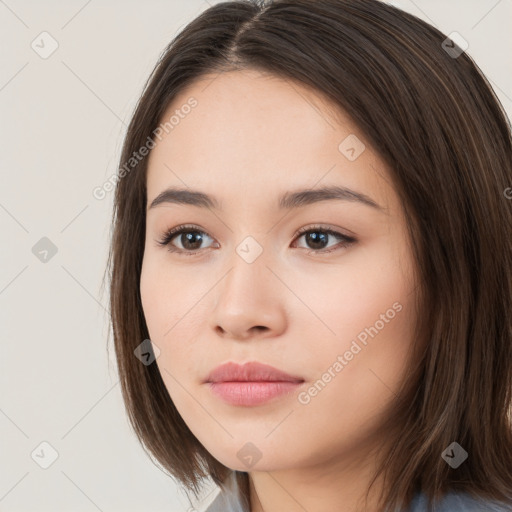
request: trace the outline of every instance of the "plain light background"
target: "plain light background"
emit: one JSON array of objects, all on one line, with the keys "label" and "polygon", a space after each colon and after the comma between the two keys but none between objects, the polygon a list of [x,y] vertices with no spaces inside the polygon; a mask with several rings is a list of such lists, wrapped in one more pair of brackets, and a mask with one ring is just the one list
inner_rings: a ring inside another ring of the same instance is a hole
[{"label": "plain light background", "polygon": [[[124,132],[143,86],[165,45],[192,19],[215,2],[203,0],[101,1],[97,0],[45,1],[0,0],[0,86],[1,152],[0,225],[2,241],[0,272],[1,355],[0,380],[0,511],[110,511],[181,512],[190,508],[183,491],[148,458],[129,427],[122,401],[112,345],[110,359],[107,352],[108,316],[108,285],[102,293],[101,285],[107,257],[113,193],[98,201],[91,192],[116,172]],[[392,3],[434,25],[446,34],[456,31],[470,44],[467,51],[486,74],[510,117],[512,110],[511,36],[512,0],[466,0],[454,1],[402,0]],[[41,238],[48,238],[58,251],[44,262],[37,255]],[[59,46],[52,55],[43,59],[30,45],[49,51],[52,41],[41,33],[47,31]],[[39,465],[51,462],[52,449],[41,442],[49,443],[59,456],[46,470]]]}]

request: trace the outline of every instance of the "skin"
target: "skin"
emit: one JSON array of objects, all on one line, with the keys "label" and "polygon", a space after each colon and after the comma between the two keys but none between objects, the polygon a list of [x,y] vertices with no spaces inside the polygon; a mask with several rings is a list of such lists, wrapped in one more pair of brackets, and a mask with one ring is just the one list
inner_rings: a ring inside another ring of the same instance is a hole
[{"label": "skin", "polygon": [[[403,212],[386,167],[360,131],[342,111],[336,115],[327,100],[298,84],[249,69],[210,75],[192,84],[172,101],[164,119],[194,96],[198,103],[151,151],[148,164],[147,187],[148,206],[168,186],[196,189],[218,198],[223,210],[169,203],[148,209],[145,248],[140,285],[143,308],[151,339],[160,350],[157,363],[170,396],[190,430],[212,455],[227,467],[250,473],[252,512],[357,511],[376,462],[375,448],[387,446],[386,434],[378,429],[404,377],[413,340],[415,273]],[[261,361],[305,380],[296,391],[255,407],[239,407],[224,403],[202,382],[213,368],[225,362]],[[285,212],[277,209],[278,197],[285,191],[340,185],[369,196],[381,209],[355,201],[327,200]],[[347,351],[358,334],[376,323],[397,302],[402,308],[365,346],[338,372],[332,372],[334,362]],[[198,253],[186,257],[157,244],[170,228],[191,223],[207,234],[194,250],[180,234],[172,240],[174,248]],[[296,235],[297,229],[316,225],[355,236],[358,241],[344,248],[333,234],[316,246],[306,235]],[[248,235],[254,238],[264,250],[254,262],[248,264],[235,250]],[[367,148],[352,162],[337,147],[353,133]],[[329,368],[334,376],[307,404],[298,401]],[[252,468],[236,454],[250,441],[262,456]]]}]

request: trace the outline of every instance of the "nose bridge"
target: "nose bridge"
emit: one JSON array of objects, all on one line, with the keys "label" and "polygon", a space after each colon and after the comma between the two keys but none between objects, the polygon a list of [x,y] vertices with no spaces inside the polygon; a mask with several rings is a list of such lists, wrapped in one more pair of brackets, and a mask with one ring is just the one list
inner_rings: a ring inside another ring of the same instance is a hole
[{"label": "nose bridge", "polygon": [[226,278],[225,288],[227,292],[235,295],[238,299],[257,299],[260,294],[264,295],[268,292],[269,280],[272,274],[267,267],[272,265],[272,257],[270,248],[263,241],[263,236],[259,236],[260,242],[255,237],[248,235],[236,246],[229,260],[230,271]]}]

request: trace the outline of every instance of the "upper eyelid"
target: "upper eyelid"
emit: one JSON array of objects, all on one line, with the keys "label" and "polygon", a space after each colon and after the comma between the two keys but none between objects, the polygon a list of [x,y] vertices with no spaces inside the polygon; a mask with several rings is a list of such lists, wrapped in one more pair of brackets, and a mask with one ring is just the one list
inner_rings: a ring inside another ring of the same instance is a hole
[{"label": "upper eyelid", "polygon": [[[294,236],[302,235],[310,231],[318,230],[319,231],[329,232],[333,234],[338,234],[350,238],[355,238],[355,234],[346,229],[324,225],[314,224],[309,226],[307,225],[294,231]],[[187,231],[194,232],[198,232],[206,235],[213,239],[213,237],[204,229],[194,225],[183,225],[179,225],[173,228],[167,229],[163,231],[164,236],[172,232],[173,236]]]}]

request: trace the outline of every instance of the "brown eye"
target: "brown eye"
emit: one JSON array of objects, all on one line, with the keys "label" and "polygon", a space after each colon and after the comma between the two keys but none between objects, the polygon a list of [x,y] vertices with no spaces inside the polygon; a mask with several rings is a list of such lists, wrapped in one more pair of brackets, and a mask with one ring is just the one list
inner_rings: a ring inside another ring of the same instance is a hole
[{"label": "brown eye", "polygon": [[[347,247],[356,242],[356,239],[333,230],[319,227],[309,227],[299,231],[300,236],[297,239],[304,237],[304,240],[310,253],[328,253],[339,248]],[[333,248],[326,250],[328,246],[330,237],[333,238],[340,240]]]},{"label": "brown eye", "polygon": [[[179,226],[166,232],[162,240],[158,241],[158,244],[162,246],[167,246],[168,250],[172,252],[176,252],[190,255],[199,252],[199,250],[205,248],[200,246],[205,242],[206,237],[212,239],[208,234],[194,226]],[[175,242],[179,245],[176,247]]]}]

